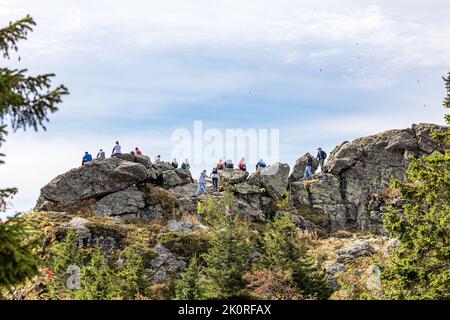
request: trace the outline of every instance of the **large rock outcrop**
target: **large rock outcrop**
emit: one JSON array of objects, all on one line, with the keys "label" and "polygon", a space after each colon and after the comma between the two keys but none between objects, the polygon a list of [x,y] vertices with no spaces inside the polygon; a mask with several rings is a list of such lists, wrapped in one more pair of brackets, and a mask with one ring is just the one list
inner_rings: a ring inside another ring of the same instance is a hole
[{"label": "large rock outcrop", "polygon": [[443,131],[445,127],[429,124],[419,124],[403,130],[391,130],[374,135],[343,143],[334,149],[324,167],[324,173],[316,180],[305,182],[294,179],[291,185],[294,202],[300,205],[305,205],[328,214],[332,230],[345,229],[354,229],[371,230],[377,232],[383,232],[382,223],[382,217],[387,205],[380,200],[380,194],[386,191],[395,179],[404,179],[410,156],[420,157],[428,155],[435,151],[443,152],[443,146],[433,141],[432,136],[432,131]]},{"label": "large rock outcrop", "polygon": [[93,198],[101,197],[127,188],[136,184],[144,182],[151,176],[151,171],[141,164],[129,161],[125,161],[115,157],[106,159],[92,161],[83,166],[73,169],[68,172],[57,177],[41,189],[41,196],[47,200],[62,204],[72,204],[77,201]]},{"label": "large rock outcrop", "polygon": [[[446,127],[429,124],[419,124],[403,130],[392,130],[340,144],[331,153],[321,173],[309,181],[302,181],[306,156],[299,158],[291,172],[288,164],[276,163],[251,174],[238,170],[223,170],[220,175],[220,184],[234,193],[236,212],[252,220],[263,221],[289,211],[297,216],[299,226],[305,229],[314,229],[316,225],[321,230],[331,231],[359,229],[383,233],[382,218],[392,200],[388,191],[393,179],[404,179],[410,156],[423,157],[435,151],[443,152],[443,146],[432,140],[432,132],[445,130]],[[68,211],[69,206],[89,210],[96,215],[143,218],[147,219],[166,218],[189,214],[196,214],[198,201],[207,195],[195,196],[197,186],[189,171],[174,168],[170,163],[164,162],[153,165],[148,157],[123,154],[108,159],[96,160],[58,176],[41,189],[41,193],[36,210]],[[220,201],[225,195],[225,190],[213,191],[210,184],[208,195]],[[292,200],[288,205],[285,199],[289,190]],[[313,166],[315,171],[319,163],[315,160]]]}]

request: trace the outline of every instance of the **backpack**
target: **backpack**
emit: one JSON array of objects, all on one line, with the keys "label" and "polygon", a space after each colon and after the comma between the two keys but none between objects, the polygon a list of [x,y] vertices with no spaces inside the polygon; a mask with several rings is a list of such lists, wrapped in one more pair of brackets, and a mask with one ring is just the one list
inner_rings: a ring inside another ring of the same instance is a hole
[{"label": "backpack", "polygon": [[213,168],[212,172],[213,174],[217,174],[218,172],[217,166],[216,168]]},{"label": "backpack", "polygon": [[246,164],[244,163],[240,163],[239,168],[244,171],[246,171]]},{"label": "backpack", "polygon": [[327,153],[324,151],[322,151],[322,156],[324,160],[327,158]]}]

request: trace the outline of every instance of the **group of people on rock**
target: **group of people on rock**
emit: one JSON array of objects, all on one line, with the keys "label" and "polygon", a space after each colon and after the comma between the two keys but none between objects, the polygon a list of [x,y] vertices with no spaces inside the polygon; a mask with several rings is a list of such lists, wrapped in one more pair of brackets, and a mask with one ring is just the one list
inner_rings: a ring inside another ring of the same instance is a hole
[{"label": "group of people on rock", "polygon": [[[197,198],[202,190],[206,195],[208,192],[206,185],[206,179],[211,179],[214,191],[219,190],[219,179],[221,170],[234,170],[234,163],[230,158],[224,162],[221,158],[208,176],[206,169],[200,173],[198,188],[195,194]],[[303,180],[314,178],[313,173],[313,159],[310,153],[306,153],[306,164],[304,172]],[[326,152],[319,148],[316,158],[322,171],[327,156]],[[119,141],[116,141],[111,154],[112,157],[119,155],[123,151]],[[237,170],[243,171],[247,171],[247,165],[244,158],[242,157],[238,165]],[[85,153],[82,159],[82,165],[92,161],[94,157],[88,152]],[[267,166],[263,159],[260,159],[256,166],[256,171],[259,171]],[[187,158],[181,165],[181,169],[188,171],[190,170],[190,165]],[[97,154],[96,159],[106,159],[106,154],[101,148]],[[142,156],[142,152],[137,146],[135,150],[130,152],[133,155]],[[176,169],[179,165],[177,159],[175,157],[170,164]],[[161,155],[157,155],[154,162],[156,164],[162,163]]]},{"label": "group of people on rock", "polygon": [[[310,153],[306,153],[306,165],[303,178],[304,180],[308,179],[312,179],[314,178],[313,173],[313,159]],[[318,152],[316,158],[318,160],[320,168],[323,172],[323,168],[325,161],[327,157],[327,153],[320,148],[317,149]]]},{"label": "group of people on rock", "polygon": [[[229,159],[224,162],[221,158],[211,172],[209,176],[207,173],[207,170],[203,170],[200,175],[198,188],[195,196],[198,196],[202,190],[206,194],[208,193],[206,185],[206,179],[210,179],[213,185],[214,192],[219,189],[219,183],[220,171],[225,170],[238,170],[246,172],[247,170],[247,165],[244,157],[242,157],[238,165],[237,169],[235,169],[233,161]],[[259,171],[267,166],[263,159],[260,159],[256,166],[256,171]]]},{"label": "group of people on rock", "polygon": [[[122,154],[122,148],[119,142],[117,140],[111,152],[111,157],[118,156],[116,155]],[[93,157],[90,153],[86,151],[82,159],[82,166],[89,162],[93,161]],[[190,169],[190,165],[188,159],[185,159],[180,168],[188,172]],[[106,153],[101,148],[97,154],[96,159],[106,159]],[[137,147],[129,153],[136,156],[142,156],[143,154],[141,150]],[[161,159],[161,155],[157,155],[154,160],[154,163],[157,164],[164,163]],[[171,163],[174,168],[176,169],[180,166],[176,158],[174,158]]]},{"label": "group of people on rock", "polygon": [[[112,157],[117,156],[117,155],[122,153],[122,148],[118,140],[116,142],[112,150],[111,155]],[[84,165],[89,162],[93,161],[93,157],[90,153],[86,151],[82,159],[82,165]],[[97,154],[96,159],[105,159],[106,157],[106,153],[102,150],[104,149],[100,149]],[[141,150],[137,147],[136,146],[135,150],[130,152],[131,154],[141,156],[142,154]]]}]

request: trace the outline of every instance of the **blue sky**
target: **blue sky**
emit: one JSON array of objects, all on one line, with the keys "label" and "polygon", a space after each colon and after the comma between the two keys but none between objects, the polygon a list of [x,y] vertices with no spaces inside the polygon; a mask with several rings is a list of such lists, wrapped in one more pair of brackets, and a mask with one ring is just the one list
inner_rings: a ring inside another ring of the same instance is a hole
[{"label": "blue sky", "polygon": [[[192,130],[194,121],[201,120],[206,128],[231,129],[235,128],[280,129],[280,160],[292,165],[298,157],[321,146],[328,151],[341,142],[388,129],[409,127],[414,122],[443,122],[441,102],[445,93],[441,78],[450,68],[450,44],[448,40],[450,8],[447,1],[355,1],[255,1],[185,1],[122,1],[0,0],[0,21],[2,25],[29,13],[39,23],[27,41],[20,43],[21,62],[7,61],[9,67],[26,67],[33,73],[53,72],[57,74],[55,83],[64,83],[71,91],[58,112],[51,117],[47,132],[20,132],[10,135],[2,150],[6,155],[7,164],[0,167],[1,186],[17,186],[20,192],[11,204],[10,212],[32,208],[39,193],[39,188],[57,175],[79,165],[80,159],[85,149],[94,153],[100,148],[109,151],[118,138],[126,151],[138,146],[153,158],[157,153],[169,160],[173,144],[170,140],[171,133],[178,128]],[[194,168],[194,172],[212,165],[206,162]]]}]

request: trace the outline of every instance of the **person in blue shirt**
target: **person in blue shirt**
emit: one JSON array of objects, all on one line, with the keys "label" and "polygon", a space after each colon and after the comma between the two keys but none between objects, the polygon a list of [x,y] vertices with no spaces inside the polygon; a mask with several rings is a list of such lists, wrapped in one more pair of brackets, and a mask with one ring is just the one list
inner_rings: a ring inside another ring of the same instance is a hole
[{"label": "person in blue shirt", "polygon": [[82,165],[86,164],[86,163],[91,161],[93,160],[92,155],[87,152],[85,152],[85,154],[82,160]]},{"label": "person in blue shirt", "polygon": [[259,159],[261,160],[257,163],[256,168],[257,171],[260,171],[261,169],[266,167],[266,163],[262,160],[264,159]]},{"label": "person in blue shirt", "polygon": [[197,191],[195,195],[197,197],[202,189],[205,194],[209,193],[207,192],[206,183],[206,178],[209,178],[205,170],[204,169],[200,176],[199,181],[199,183]]}]

